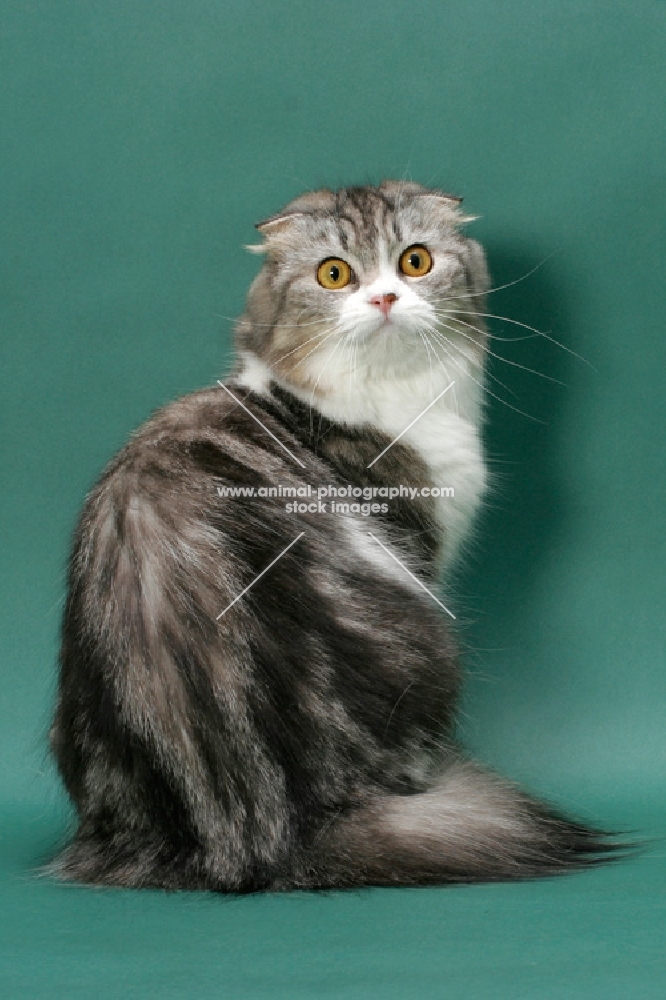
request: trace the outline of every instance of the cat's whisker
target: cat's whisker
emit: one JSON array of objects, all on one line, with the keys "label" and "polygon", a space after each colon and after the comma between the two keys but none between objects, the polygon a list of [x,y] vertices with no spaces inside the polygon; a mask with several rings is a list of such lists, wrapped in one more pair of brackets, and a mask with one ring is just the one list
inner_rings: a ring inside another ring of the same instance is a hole
[{"label": "cat's whisker", "polygon": [[[511,366],[523,370],[557,384],[564,386],[566,385],[562,381],[537,370],[532,369],[519,363],[503,357],[494,352],[484,344],[477,341],[472,337],[464,332],[449,324],[441,324],[451,331],[457,333],[474,344],[482,349],[486,354]],[[454,314],[447,317],[455,323],[459,323],[469,329],[479,332],[477,327],[458,318]]]},{"label": "cat's whisker", "polygon": [[430,346],[423,332],[419,327],[418,332],[420,337],[426,349],[427,354],[429,363],[431,391],[432,391],[433,381],[432,359]]},{"label": "cat's whisker", "polygon": [[266,362],[268,368],[274,368],[285,359],[300,350],[305,346],[320,337],[324,336],[326,330],[319,332],[312,337],[299,344],[291,350],[282,355],[281,357],[269,363]]},{"label": "cat's whisker", "polygon": [[[479,364],[478,368],[482,371],[485,378],[489,378],[500,386],[515,398],[518,398],[517,393],[508,386],[486,368]],[[440,329],[440,336],[453,351],[457,351],[462,356],[464,356],[452,341],[443,334]],[[447,327],[443,323],[446,329],[454,329]],[[463,332],[454,330],[453,332]]]},{"label": "cat's whisker", "polygon": [[[545,423],[542,420],[514,406],[495,394],[471,374],[468,369],[457,361],[455,359],[440,340],[440,344],[455,365],[469,378],[482,389],[485,393],[515,412],[537,423]],[[438,331],[434,327],[429,331],[437,338]]]},{"label": "cat's whisker", "polygon": [[482,297],[513,286],[527,279],[537,271],[555,255],[557,251],[553,251],[528,272],[520,277],[512,281],[499,286],[495,286],[481,292],[469,293],[460,293],[455,295],[444,301],[455,301],[458,299],[467,298]]},{"label": "cat's whisker", "polygon": [[285,374],[289,375],[301,364],[309,357],[318,350],[333,336],[339,331],[336,325],[327,333],[319,343],[315,344],[313,348],[300,358],[296,362]]},{"label": "cat's whisker", "polygon": [[430,331],[426,321],[421,321],[422,325],[417,330],[418,334],[426,345],[426,348],[429,352],[429,360],[430,358],[430,353],[434,354],[442,369],[450,382],[451,380],[448,371],[447,371],[441,358],[436,351],[431,339],[428,335]]},{"label": "cat's whisker", "polygon": [[[275,329],[299,329],[316,325],[321,324],[326,321],[322,317],[303,323],[290,321],[283,323],[264,323],[253,321],[253,327],[270,330]],[[219,314],[215,314],[217,317],[236,324],[243,317],[230,317]]]},{"label": "cat's whisker", "polygon": [[343,349],[349,348],[348,352],[349,364],[348,372],[349,378],[349,388],[350,394],[352,390],[354,371],[353,361],[354,357],[354,340],[352,331],[347,331],[343,339]]},{"label": "cat's whisker", "polygon": [[489,337],[494,341],[502,342],[515,343],[537,338],[540,335],[533,333],[515,337],[502,337],[497,335],[494,333],[489,333]]},{"label": "cat's whisker", "polygon": [[314,405],[314,397],[320,381],[328,365],[331,361],[346,338],[344,338],[337,341],[333,349],[329,354],[321,369],[319,374],[314,384],[311,394],[311,406]]},{"label": "cat's whisker", "polygon": [[455,310],[462,315],[472,315],[479,316],[484,318],[493,319],[509,323],[531,331],[535,336],[539,336],[544,338],[563,350],[572,355],[596,372],[595,368],[587,359],[580,355],[572,349],[558,341],[548,334],[530,325],[511,318],[494,314],[475,312],[468,312]]},{"label": "cat's whisker", "polygon": [[440,364],[441,368],[445,375],[447,382],[454,382],[452,389],[452,396],[454,400],[456,415],[459,415],[459,410],[458,399],[454,380],[452,380],[448,370],[443,360],[442,360],[437,352],[435,347],[428,336],[428,332],[424,330],[423,334],[430,343],[431,348]]}]

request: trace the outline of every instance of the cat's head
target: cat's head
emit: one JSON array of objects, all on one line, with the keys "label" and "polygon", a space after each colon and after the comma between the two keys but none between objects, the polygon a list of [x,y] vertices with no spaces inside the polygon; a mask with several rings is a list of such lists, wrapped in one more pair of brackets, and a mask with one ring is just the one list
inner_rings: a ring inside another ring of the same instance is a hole
[{"label": "cat's head", "polygon": [[252,251],[266,253],[266,261],[249,292],[246,312],[237,329],[239,347],[259,357],[277,377],[298,387],[326,394],[345,373],[361,372],[381,376],[406,374],[427,368],[437,356],[455,373],[456,356],[481,364],[485,327],[482,316],[488,276],[483,249],[461,231],[461,226],[472,219],[461,212],[459,198],[409,182],[385,181],[377,187],[350,187],[333,192],[325,189],[301,195],[277,214],[256,225],[266,241]]}]

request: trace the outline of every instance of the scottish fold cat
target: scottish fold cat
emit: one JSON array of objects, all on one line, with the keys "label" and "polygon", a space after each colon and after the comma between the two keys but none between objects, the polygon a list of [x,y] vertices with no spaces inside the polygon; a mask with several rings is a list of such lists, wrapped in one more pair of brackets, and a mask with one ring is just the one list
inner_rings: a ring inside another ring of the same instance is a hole
[{"label": "scottish fold cat", "polygon": [[264,260],[237,326],[237,366],[228,380],[179,399],[150,418],[111,462],[87,498],[74,539],[62,636],[58,703],[51,734],[53,753],[78,815],[77,835],[54,864],[59,876],[81,882],[236,892],[383,885],[423,885],[548,875],[596,863],[614,848],[603,834],[566,817],[469,759],[453,731],[461,676],[451,611],[437,584],[460,558],[487,483],[482,444],[488,274],[482,246],[466,235],[460,199],[411,183],[386,181],[378,186],[307,192],[258,226]]}]

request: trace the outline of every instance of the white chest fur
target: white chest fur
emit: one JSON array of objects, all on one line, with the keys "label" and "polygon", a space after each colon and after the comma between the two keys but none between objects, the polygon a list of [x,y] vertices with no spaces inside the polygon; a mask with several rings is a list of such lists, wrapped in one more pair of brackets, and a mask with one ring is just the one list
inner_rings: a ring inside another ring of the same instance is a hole
[{"label": "white chest fur", "polygon": [[[437,487],[442,494],[436,501],[438,519],[444,534],[442,565],[447,568],[454,560],[467,534],[485,488],[486,476],[480,433],[481,409],[481,386],[459,370],[453,386],[445,373],[423,374],[402,380],[371,382],[345,400],[336,396],[317,401],[317,406],[327,416],[353,423],[370,423],[389,437],[413,448],[426,464],[430,475],[429,487]],[[380,473],[383,458],[379,458],[375,467]]]},{"label": "white chest fur", "polygon": [[[371,425],[389,437],[413,448],[427,465],[430,477],[429,486],[449,491],[437,499],[437,516],[443,532],[442,564],[446,568],[453,562],[469,530],[486,485],[486,474],[481,441],[482,390],[478,368],[471,370],[463,363],[456,368],[454,384],[449,388],[452,379],[443,371],[420,372],[403,378],[370,376],[360,373],[353,381],[343,378],[325,386],[324,392],[314,396],[306,390],[285,384],[287,389],[331,419],[354,425]],[[256,391],[265,390],[271,375],[259,359],[248,358],[239,382]],[[376,471],[381,473],[382,457],[376,461]],[[397,485],[387,481],[386,486]]]}]

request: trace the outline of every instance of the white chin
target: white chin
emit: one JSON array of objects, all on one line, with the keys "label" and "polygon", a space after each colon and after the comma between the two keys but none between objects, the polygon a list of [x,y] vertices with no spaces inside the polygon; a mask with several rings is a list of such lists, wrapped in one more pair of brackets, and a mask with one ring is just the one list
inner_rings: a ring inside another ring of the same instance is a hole
[{"label": "white chin", "polygon": [[402,323],[399,319],[390,317],[386,319],[382,317],[363,328],[360,332],[360,339],[366,341],[374,337],[380,338],[393,337],[406,343],[415,336],[406,324]]}]

